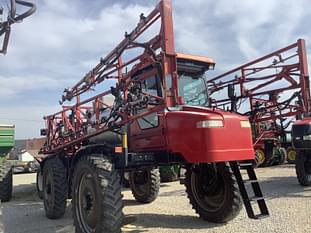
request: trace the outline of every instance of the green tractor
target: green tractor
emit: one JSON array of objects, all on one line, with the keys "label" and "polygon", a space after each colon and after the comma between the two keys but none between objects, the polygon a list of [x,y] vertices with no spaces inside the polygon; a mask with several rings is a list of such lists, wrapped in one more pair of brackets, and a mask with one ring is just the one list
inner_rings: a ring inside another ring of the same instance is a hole
[{"label": "green tractor", "polygon": [[12,167],[11,163],[7,160],[7,155],[11,150],[14,146],[14,125],[0,125],[0,201],[2,202],[6,202],[10,200],[12,196]]},{"label": "green tractor", "polygon": [[179,179],[180,173],[180,166],[178,165],[174,165],[170,166],[160,166],[160,176],[161,182],[170,182],[177,181]]}]

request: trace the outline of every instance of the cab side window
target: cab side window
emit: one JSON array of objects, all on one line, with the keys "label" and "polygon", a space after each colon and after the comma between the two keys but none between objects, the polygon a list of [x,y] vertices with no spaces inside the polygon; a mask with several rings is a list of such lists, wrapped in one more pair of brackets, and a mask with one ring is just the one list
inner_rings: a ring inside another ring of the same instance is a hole
[{"label": "cab side window", "polygon": [[[154,75],[144,80],[142,88],[144,92],[154,96],[161,96],[161,92],[160,83],[157,76],[155,75]],[[158,113],[152,113],[142,118],[138,119],[138,123],[141,129],[145,129],[152,128],[159,126],[159,116],[156,114]],[[146,111],[147,110],[143,110],[139,112],[141,113]]]}]

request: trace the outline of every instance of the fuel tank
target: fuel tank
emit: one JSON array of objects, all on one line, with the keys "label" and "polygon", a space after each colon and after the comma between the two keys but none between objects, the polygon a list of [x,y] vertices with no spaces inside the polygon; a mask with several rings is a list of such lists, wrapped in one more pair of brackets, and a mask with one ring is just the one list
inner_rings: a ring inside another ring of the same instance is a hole
[{"label": "fuel tank", "polygon": [[[108,132],[104,132],[96,136],[90,138],[89,141],[94,144],[100,144],[107,143],[111,145],[112,146],[120,145],[122,142],[122,138],[120,134],[115,133],[111,131],[106,131]],[[108,109],[105,110],[100,112],[100,118],[106,117],[107,118],[110,114],[110,110]],[[89,127],[87,129],[88,134],[94,133],[97,130],[93,129],[95,128]],[[95,117],[94,115],[91,119],[91,122],[95,122]]]},{"label": "fuel tank", "polygon": [[207,162],[235,161],[244,160],[253,160],[255,154],[252,141],[251,127],[248,118],[237,114],[210,108],[187,106],[183,106],[181,110],[167,112],[165,117],[167,129],[166,132],[168,147],[171,152],[182,154],[186,161],[193,163],[198,162],[202,163]]},{"label": "fuel tank", "polygon": [[[109,131],[102,133],[96,136],[90,138],[89,141],[94,144],[100,144],[107,143],[111,145],[112,146],[116,146],[121,144],[122,142],[122,140],[121,135],[110,131]],[[94,131],[96,130],[92,128],[88,128],[88,133],[96,132]]]}]

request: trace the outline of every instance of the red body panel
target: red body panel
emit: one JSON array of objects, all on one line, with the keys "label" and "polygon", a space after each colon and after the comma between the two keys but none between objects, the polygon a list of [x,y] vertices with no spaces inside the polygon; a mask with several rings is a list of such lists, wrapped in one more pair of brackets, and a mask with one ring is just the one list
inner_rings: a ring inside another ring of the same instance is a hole
[{"label": "red body panel", "polygon": [[[202,162],[202,163],[209,162],[231,161],[244,160],[253,160],[255,154],[251,137],[251,128],[242,128],[240,120],[248,121],[248,118],[232,113],[200,107],[183,106],[181,110],[176,110],[167,112],[160,114],[160,123],[158,127],[152,129],[144,130],[140,129],[136,121],[131,126],[130,135],[130,151],[134,152],[155,151],[165,151],[171,153],[181,154],[187,162],[193,163]],[[224,127],[218,128],[197,128],[197,121],[212,120],[224,120]]]},{"label": "red body panel", "polygon": [[298,120],[293,123],[295,125],[300,125],[311,124],[311,117],[308,117],[301,120]]},{"label": "red body panel", "polygon": [[[178,111],[170,112],[166,114],[168,144],[169,150],[175,153],[181,153],[188,162],[214,162],[240,160],[249,160],[254,159],[254,153],[251,135],[251,128],[242,128],[240,121],[243,120],[248,120],[247,118],[234,114],[217,110],[213,111],[207,109],[195,107],[187,108],[182,109],[187,111]],[[197,128],[196,123],[203,120],[207,120],[210,119],[223,119],[224,123],[224,127],[216,128]],[[188,110],[193,109],[193,111]]]}]

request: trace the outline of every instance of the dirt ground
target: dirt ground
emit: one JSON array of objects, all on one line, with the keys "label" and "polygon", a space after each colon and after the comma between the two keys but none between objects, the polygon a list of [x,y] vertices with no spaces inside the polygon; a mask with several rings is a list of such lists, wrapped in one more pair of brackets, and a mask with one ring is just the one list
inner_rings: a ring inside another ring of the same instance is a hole
[{"label": "dirt ground", "polygon": [[[123,226],[123,231],[137,233],[143,232],[162,233],[166,232],[170,233],[177,232],[217,232],[222,233],[231,232],[271,232],[294,233],[311,232],[311,187],[304,188],[298,185],[295,175],[295,170],[293,165],[284,165],[276,167],[264,168],[257,169],[257,174],[260,180],[267,202],[270,212],[270,217],[259,220],[254,220],[248,219],[243,208],[241,212],[237,218],[226,224],[216,224],[205,222],[199,219],[194,212],[191,207],[186,196],[184,187],[177,182],[161,184],[161,189],[160,194],[157,200],[150,204],[144,205],[136,203],[131,194],[130,190],[123,190],[124,198],[126,220],[130,224]],[[12,201],[8,203],[2,203],[2,216],[0,215],[0,232],[11,233],[73,233],[74,229],[72,225],[70,201],[68,207],[65,217],[59,220],[50,220],[45,217],[42,201],[37,198],[35,188],[35,174],[20,174],[14,176],[14,195]]]}]

